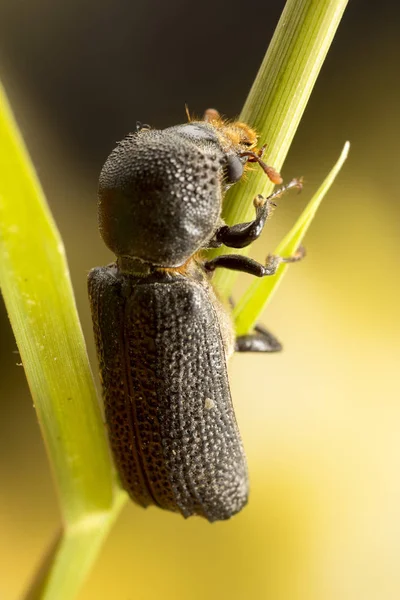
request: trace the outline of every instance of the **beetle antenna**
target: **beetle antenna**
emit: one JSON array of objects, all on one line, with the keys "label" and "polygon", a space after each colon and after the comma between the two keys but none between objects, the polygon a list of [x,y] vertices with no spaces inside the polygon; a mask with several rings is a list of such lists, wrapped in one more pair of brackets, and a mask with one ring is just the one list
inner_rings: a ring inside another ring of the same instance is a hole
[{"label": "beetle antenna", "polygon": [[190,122],[193,120],[190,114],[189,108],[187,103],[185,101],[185,112],[189,123]]},{"label": "beetle antenna", "polygon": [[263,161],[259,155],[254,152],[250,151],[244,151],[238,156],[243,157],[249,157],[248,162],[256,162],[260,165],[263,170],[274,184],[282,184],[283,180],[279,172],[272,167],[268,165]]}]

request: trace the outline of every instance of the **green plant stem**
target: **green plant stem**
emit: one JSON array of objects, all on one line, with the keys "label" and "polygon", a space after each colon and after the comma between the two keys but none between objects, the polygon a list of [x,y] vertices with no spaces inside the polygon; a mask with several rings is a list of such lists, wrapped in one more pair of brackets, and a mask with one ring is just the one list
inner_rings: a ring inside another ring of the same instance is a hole
[{"label": "green plant stem", "polygon": [[68,527],[57,535],[43,560],[42,564],[35,577],[24,600],[66,600],[74,598],[79,591],[95,561],[105,539],[126,500],[126,493],[118,492],[112,510],[94,515],[89,515],[86,521],[83,520],[74,526]]},{"label": "green plant stem", "polygon": [[[39,598],[62,600],[74,597],[67,592],[74,586],[74,580],[82,581],[107,529],[115,508],[114,475],[100,409],[90,369],[69,276],[63,245],[46,203],[39,183],[1,87],[0,89],[0,285],[34,402],[39,422],[56,482],[64,525],[64,535],[51,561],[49,571],[43,575],[46,584]],[[88,557],[79,562],[74,557],[75,571],[70,581],[70,559],[74,555]]]},{"label": "green plant stem", "polygon": [[[347,4],[349,0],[288,0],[282,14],[269,47],[239,118],[257,129],[262,143],[268,143],[265,161],[280,171],[326,55]],[[273,186],[261,169],[257,169],[249,176],[247,181],[233,187],[227,196],[224,206],[223,217],[226,223],[231,224],[248,221],[255,217],[251,200],[258,194],[269,195]],[[237,274],[223,269],[217,271],[213,280],[220,293],[225,299],[229,297]],[[238,251],[224,247],[209,253],[214,256]]]}]

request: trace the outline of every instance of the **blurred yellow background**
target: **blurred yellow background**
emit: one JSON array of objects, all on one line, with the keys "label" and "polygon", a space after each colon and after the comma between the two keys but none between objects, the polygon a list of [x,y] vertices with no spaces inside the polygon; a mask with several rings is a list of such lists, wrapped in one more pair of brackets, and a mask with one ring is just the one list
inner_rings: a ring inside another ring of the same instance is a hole
[{"label": "blurred yellow background", "polygon": [[[236,355],[230,366],[233,398],[249,462],[252,489],[249,505],[230,521],[214,524],[127,504],[78,600],[232,599],[311,600],[397,600],[400,596],[400,431],[399,205],[400,7],[389,0],[374,3],[351,0],[282,173],[285,179],[304,175],[304,194],[284,197],[252,254],[261,261],[288,228],[334,163],[346,138],[352,142],[350,157],[320,211],[306,240],[308,259],[292,268],[262,319],[286,347],[281,355]],[[18,4],[9,0],[0,5],[0,71],[65,243],[79,309],[94,370],[96,366],[86,290],[86,274],[90,268],[112,260],[101,241],[96,228],[96,189],[99,169],[116,141],[133,129],[137,119],[161,127],[185,121],[184,103],[198,113],[212,105],[231,117],[239,112],[284,3],[254,1],[249,8],[242,3],[205,0],[196,4],[179,0],[147,2],[74,0],[65,5],[39,0]],[[22,368],[3,305],[0,314],[0,599],[16,600],[26,588],[60,521],[56,496]],[[251,280],[243,275],[237,286],[238,295]]]}]

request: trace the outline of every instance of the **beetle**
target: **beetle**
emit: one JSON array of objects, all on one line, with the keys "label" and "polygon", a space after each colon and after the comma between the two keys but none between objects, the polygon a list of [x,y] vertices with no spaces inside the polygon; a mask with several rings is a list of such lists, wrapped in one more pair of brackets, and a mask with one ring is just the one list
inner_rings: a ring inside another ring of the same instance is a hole
[{"label": "beetle", "polygon": [[275,337],[259,325],[251,335],[235,337],[229,308],[220,300],[211,283],[212,273],[220,267],[241,271],[260,277],[274,274],[280,263],[298,260],[301,253],[289,258],[269,256],[265,265],[240,255],[221,255],[207,261],[202,249],[223,246],[243,248],[258,238],[271,211],[274,199],[291,187],[300,187],[300,180],[294,180],[267,198],[258,195],[254,202],[256,215],[252,222],[228,226],[220,220],[224,192],[241,178],[249,162],[257,162],[275,184],[282,181],[280,175],[262,161],[263,149],[257,150],[257,134],[246,124],[238,121],[228,122],[211,109],[205,112],[204,119],[160,130],[138,123],[137,130],[120,142],[107,159],[101,171],[99,183],[99,229],[105,244],[117,257],[115,263],[91,270],[87,279],[103,393],[105,415],[112,452],[122,485],[136,503],[144,507],[152,504],[187,516],[199,515],[211,522],[228,519],[243,508],[248,499],[248,474],[246,460],[232,404],[226,364],[233,351],[273,352],[282,349]]}]

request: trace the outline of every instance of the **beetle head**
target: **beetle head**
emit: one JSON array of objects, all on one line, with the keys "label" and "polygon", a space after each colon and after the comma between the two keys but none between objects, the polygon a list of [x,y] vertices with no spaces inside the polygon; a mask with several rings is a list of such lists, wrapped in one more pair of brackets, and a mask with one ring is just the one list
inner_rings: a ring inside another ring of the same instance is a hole
[{"label": "beetle head", "polygon": [[240,179],[249,163],[254,162],[258,162],[271,181],[275,184],[283,183],[280,175],[274,168],[267,165],[262,161],[262,156],[266,147],[257,148],[258,136],[255,130],[245,123],[240,121],[229,121],[223,118],[216,109],[207,109],[204,114],[204,122],[209,123],[215,130],[221,146],[227,157],[227,165],[225,171],[225,180],[228,187]]}]

